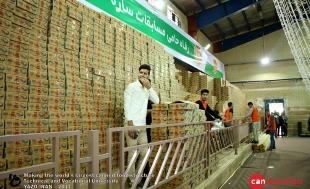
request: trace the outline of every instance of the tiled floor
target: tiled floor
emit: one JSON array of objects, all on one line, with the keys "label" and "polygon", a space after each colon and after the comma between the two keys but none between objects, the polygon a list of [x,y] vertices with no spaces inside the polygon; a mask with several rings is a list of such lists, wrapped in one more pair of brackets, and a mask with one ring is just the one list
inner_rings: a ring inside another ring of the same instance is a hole
[{"label": "tiled floor", "polygon": [[[226,183],[221,189],[242,189],[251,188],[248,182],[250,177],[255,173],[259,173],[267,180],[271,179],[280,181],[284,180],[282,184],[265,184],[263,188],[274,189],[290,189],[297,188],[303,189],[310,188],[310,138],[294,137],[286,137],[282,138],[278,138],[276,141],[276,150],[270,151],[263,153],[253,153],[247,160]],[[300,184],[293,184],[293,181],[298,181],[296,180],[303,182]],[[287,178],[289,183],[292,181],[292,184],[285,184]]]}]

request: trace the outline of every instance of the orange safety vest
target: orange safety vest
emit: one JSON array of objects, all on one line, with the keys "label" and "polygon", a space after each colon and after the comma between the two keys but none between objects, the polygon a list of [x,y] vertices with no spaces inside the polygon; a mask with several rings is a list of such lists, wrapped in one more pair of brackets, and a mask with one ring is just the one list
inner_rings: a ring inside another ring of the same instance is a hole
[{"label": "orange safety vest", "polygon": [[232,108],[228,107],[225,112],[225,116],[226,120],[225,122],[227,123],[231,122],[232,118],[231,116],[230,118],[230,109]]},{"label": "orange safety vest", "polygon": [[260,118],[257,107],[253,106],[252,105],[253,111],[251,117],[252,118],[252,122],[256,122],[260,121]]},{"label": "orange safety vest", "polygon": [[[266,130],[276,130],[276,122],[274,117],[274,119],[271,127]],[[267,125],[271,124],[270,123],[271,115],[266,117],[267,121]]]},{"label": "orange safety vest", "polygon": [[200,97],[198,100],[199,102],[200,100],[205,110],[207,109],[207,105],[208,105],[207,101],[203,101]]}]

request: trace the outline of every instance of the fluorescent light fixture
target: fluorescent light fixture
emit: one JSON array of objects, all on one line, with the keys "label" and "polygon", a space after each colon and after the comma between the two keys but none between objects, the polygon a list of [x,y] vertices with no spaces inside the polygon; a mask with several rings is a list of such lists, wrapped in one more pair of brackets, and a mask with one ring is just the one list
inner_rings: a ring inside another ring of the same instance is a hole
[{"label": "fluorescent light fixture", "polygon": [[265,57],[261,60],[262,65],[263,64],[267,64],[271,62],[270,61],[269,58]]},{"label": "fluorescent light fixture", "polygon": [[154,3],[156,8],[159,10],[162,10],[164,8],[165,4],[164,0],[156,0]]},{"label": "fluorescent light fixture", "polygon": [[209,49],[211,45],[210,44],[206,44],[208,45],[204,48],[207,50]]}]

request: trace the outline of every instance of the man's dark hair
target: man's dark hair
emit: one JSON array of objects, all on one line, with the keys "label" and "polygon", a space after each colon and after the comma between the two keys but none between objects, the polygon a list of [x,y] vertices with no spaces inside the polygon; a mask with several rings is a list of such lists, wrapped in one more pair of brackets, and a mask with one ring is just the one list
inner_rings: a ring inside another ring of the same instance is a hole
[{"label": "man's dark hair", "polygon": [[228,105],[228,107],[231,107],[233,103],[231,102],[229,102]]},{"label": "man's dark hair", "polygon": [[202,89],[201,91],[201,95],[204,93],[209,93],[209,90],[207,89]]},{"label": "man's dark hair", "polygon": [[150,65],[146,64],[142,64],[139,68],[139,72],[141,69],[147,69],[150,76],[150,74],[151,69]]},{"label": "man's dark hair", "polygon": [[267,111],[270,112],[270,111],[271,110],[267,109],[264,111],[267,112]]},{"label": "man's dark hair", "polygon": [[248,102],[248,105],[253,105],[253,103],[252,102]]}]

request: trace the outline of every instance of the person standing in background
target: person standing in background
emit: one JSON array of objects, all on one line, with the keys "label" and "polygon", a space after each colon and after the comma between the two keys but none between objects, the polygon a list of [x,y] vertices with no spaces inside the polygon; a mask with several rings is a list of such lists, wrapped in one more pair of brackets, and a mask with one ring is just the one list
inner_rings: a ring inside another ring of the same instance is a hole
[{"label": "person standing in background", "polygon": [[270,131],[270,146],[268,150],[271,151],[274,149],[276,149],[275,144],[275,138],[276,126],[276,122],[274,116],[271,114],[270,113],[269,109],[266,109],[265,112],[266,116],[267,124],[265,127],[266,129]]},{"label": "person standing in background", "polygon": [[281,114],[282,117],[284,121],[284,136],[287,136],[288,132],[287,128],[288,126],[288,118],[284,110]]},{"label": "person standing in background", "polygon": [[207,121],[215,121],[213,120],[218,119],[222,120],[222,118],[213,111],[209,106],[207,102],[207,97],[209,93],[209,90],[207,89],[202,89],[201,92],[201,98],[196,101],[196,102],[194,103],[199,104],[199,109],[204,110],[205,110],[205,114],[207,119]]},{"label": "person standing in background", "polygon": [[224,117],[225,116],[224,126],[227,127],[228,127],[232,126],[233,116],[233,103],[231,102],[228,103],[228,107],[225,112],[225,113]]},{"label": "person standing in background", "polygon": [[[125,133],[126,140],[128,148],[129,147],[143,144],[147,144],[147,138],[146,129],[137,130],[134,126],[142,126],[146,125],[146,120],[148,100],[150,100],[157,105],[159,103],[159,99],[156,93],[152,87],[148,79],[149,78],[151,69],[149,65],[144,64],[139,67],[139,73],[138,80],[134,82],[129,84],[125,90],[124,95],[124,103],[125,123],[125,127],[131,127],[132,129]],[[143,160],[147,152],[147,148],[145,148],[140,150],[139,156],[137,162],[134,162],[130,169],[128,173],[130,182],[128,183],[131,188],[135,179],[134,175],[136,175],[141,166]],[[128,151],[128,165],[131,160],[135,151]],[[138,187],[144,186],[141,182],[142,177],[138,177]]]},{"label": "person standing in background", "polygon": [[257,143],[259,142],[258,137],[258,130],[259,126],[260,118],[258,110],[256,106],[254,106],[252,102],[248,102],[248,106],[250,109],[247,115],[246,115],[242,118],[243,122],[246,118],[251,117],[253,130],[254,137],[254,141],[251,142],[253,143]]}]

